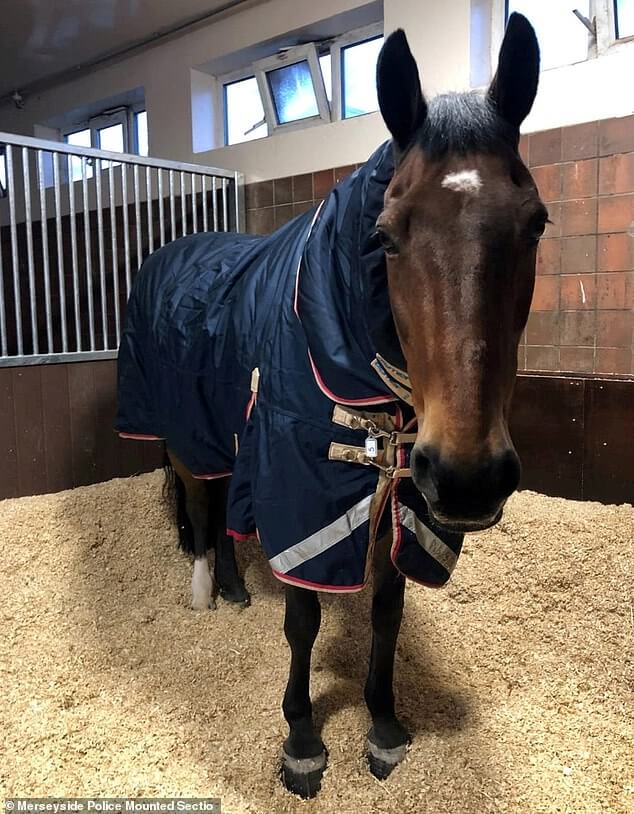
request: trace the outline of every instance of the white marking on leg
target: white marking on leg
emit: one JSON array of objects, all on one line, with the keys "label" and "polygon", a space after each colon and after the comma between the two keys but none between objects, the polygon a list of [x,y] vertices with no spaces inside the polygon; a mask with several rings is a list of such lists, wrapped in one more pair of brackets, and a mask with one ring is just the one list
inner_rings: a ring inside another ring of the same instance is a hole
[{"label": "white marking on leg", "polygon": [[192,607],[197,610],[207,610],[212,604],[212,594],[213,582],[210,571],[208,561],[206,557],[194,559],[194,564],[192,580]]},{"label": "white marking on leg", "polygon": [[447,174],[441,182],[441,186],[458,192],[463,192],[477,195],[482,185],[482,180],[477,170],[465,170]]}]

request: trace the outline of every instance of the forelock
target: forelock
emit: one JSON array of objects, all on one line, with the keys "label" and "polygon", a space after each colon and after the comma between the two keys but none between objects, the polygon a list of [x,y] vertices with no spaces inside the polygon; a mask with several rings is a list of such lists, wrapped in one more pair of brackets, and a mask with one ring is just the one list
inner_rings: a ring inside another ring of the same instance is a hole
[{"label": "forelock", "polygon": [[492,153],[511,148],[516,151],[519,133],[501,118],[490,100],[477,92],[470,93],[455,93],[441,95],[432,100],[429,106],[426,119],[417,136],[416,142],[426,154],[433,158],[441,157],[450,153],[465,154],[475,152]]}]

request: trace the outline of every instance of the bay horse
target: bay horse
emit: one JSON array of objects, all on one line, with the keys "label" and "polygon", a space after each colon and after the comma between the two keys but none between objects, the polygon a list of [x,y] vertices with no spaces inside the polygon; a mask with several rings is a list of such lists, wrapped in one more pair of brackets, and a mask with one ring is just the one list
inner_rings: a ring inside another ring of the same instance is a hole
[{"label": "bay horse", "polygon": [[520,464],[509,434],[508,415],[517,366],[518,343],[528,317],[534,283],[537,246],[549,217],[518,151],[520,126],[532,107],[539,80],[539,49],[533,28],[522,15],[510,16],[494,78],[486,94],[448,94],[426,102],[405,33],[398,29],[386,39],[377,64],[378,107],[393,138],[316,210],[300,216],[270,237],[194,234],[152,254],[135,280],[119,359],[119,430],[123,436],[165,438],[176,481],[180,543],[194,554],[193,605],[205,609],[213,600],[206,550],[216,545],[215,576],[221,596],[244,605],[250,599],[236,566],[233,541],[256,531],[276,576],[286,584],[285,634],[291,650],[290,672],[282,707],[291,732],[283,745],[282,779],[288,789],[306,798],[317,794],[328,758],[313,721],[309,688],[311,652],[320,627],[319,590],[360,590],[372,573],[372,643],[365,698],[372,720],[367,742],[370,771],[383,780],[403,758],[410,737],[396,715],[392,688],[395,650],[403,609],[405,575],[436,586],[450,578],[465,533],[488,528],[499,520],[506,500],[519,484]]}]

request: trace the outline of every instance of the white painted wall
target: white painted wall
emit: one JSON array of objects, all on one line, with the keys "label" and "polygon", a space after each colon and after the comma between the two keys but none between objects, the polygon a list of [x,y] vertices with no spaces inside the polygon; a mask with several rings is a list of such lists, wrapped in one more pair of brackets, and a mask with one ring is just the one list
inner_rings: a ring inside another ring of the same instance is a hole
[{"label": "white painted wall", "polygon": [[[209,107],[204,95],[212,90],[209,82],[194,69],[203,63],[359,6],[364,0],[321,0],[317,3],[270,0],[258,3],[214,23],[30,99],[22,112],[8,107],[0,108],[0,129],[33,135],[35,126],[64,111],[141,86],[145,88],[150,134],[150,153],[155,156],[243,170],[250,181],[312,171],[364,160],[387,135],[379,113],[280,134],[263,139],[220,149],[193,152],[192,114],[201,117]],[[537,103],[523,129],[528,132],[634,112],[634,96],[630,83],[634,72],[634,42],[605,56],[543,73]],[[471,63],[469,41],[471,0],[385,0],[385,32],[404,27],[419,65],[425,91],[430,95],[446,90],[468,90]],[[197,150],[213,142],[197,135]]]}]

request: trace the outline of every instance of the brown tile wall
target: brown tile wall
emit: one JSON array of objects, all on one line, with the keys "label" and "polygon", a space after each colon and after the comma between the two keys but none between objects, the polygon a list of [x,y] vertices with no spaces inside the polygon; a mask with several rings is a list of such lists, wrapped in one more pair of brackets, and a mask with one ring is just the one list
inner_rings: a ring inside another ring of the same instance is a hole
[{"label": "brown tile wall", "polygon": [[356,169],[360,165],[349,165],[312,173],[249,184],[246,189],[247,231],[257,234],[268,234],[321,201],[333,187]]},{"label": "brown tile wall", "polygon": [[[538,132],[522,138],[521,151],[532,172],[553,221],[539,247],[536,284],[531,312],[519,351],[519,370],[611,374],[634,374],[634,116]],[[253,233],[268,233],[321,200],[335,184],[355,168],[351,166],[247,185],[247,229]]]}]

